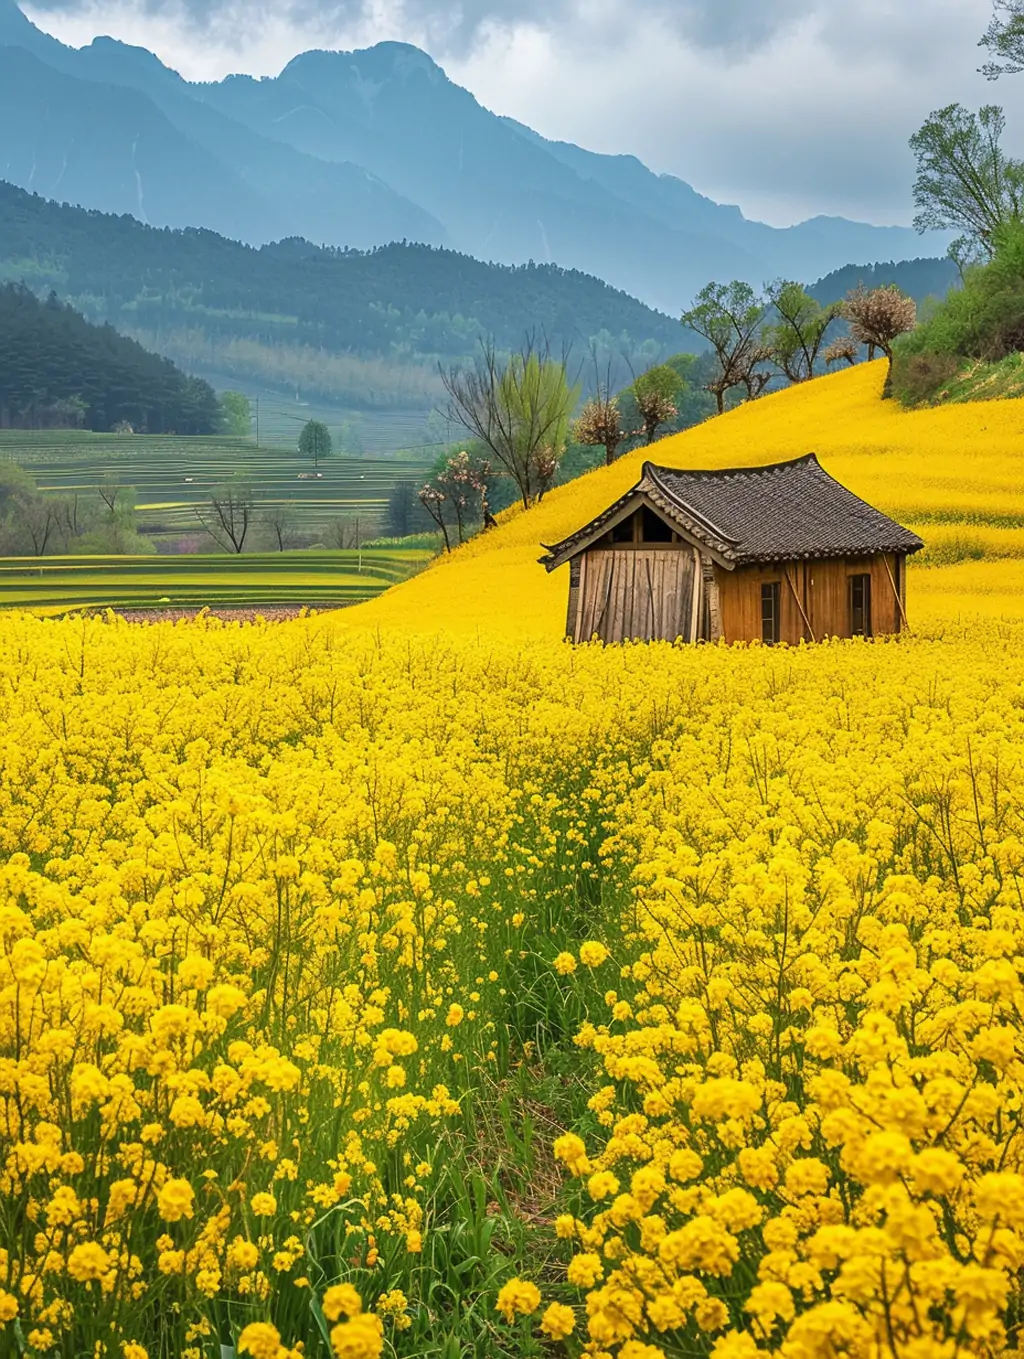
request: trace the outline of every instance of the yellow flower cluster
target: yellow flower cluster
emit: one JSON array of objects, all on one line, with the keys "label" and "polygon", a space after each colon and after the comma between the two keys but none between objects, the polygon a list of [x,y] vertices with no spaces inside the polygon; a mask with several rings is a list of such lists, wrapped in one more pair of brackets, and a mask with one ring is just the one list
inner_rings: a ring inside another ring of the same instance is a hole
[{"label": "yellow flower cluster", "polygon": [[595,1354],[711,1355],[716,1359],[947,1359],[1020,1353],[1024,1212],[1024,728],[1019,635],[991,633],[969,642],[810,649],[776,656],[731,652],[728,675],[707,654],[679,691],[680,723],[671,738],[657,742],[637,784],[622,796],[603,854],[633,867],[634,911],[616,957],[618,986],[576,1039],[596,1062],[590,1134],[565,1133],[553,1145],[573,1188],[557,1234],[574,1246],[566,1279],[580,1290]]},{"label": "yellow flower cluster", "polygon": [[[598,1359],[957,1359],[1020,1355],[1024,1250],[1024,631],[1017,623],[957,624],[894,641],[782,650],[646,646],[566,648],[559,639],[565,584],[536,567],[537,541],[564,533],[639,471],[623,463],[563,492],[378,603],[380,629],[368,613],[275,626],[131,626],[112,619],[0,619],[0,1352],[119,1359],[208,1359],[228,1345],[243,1359],[370,1359],[462,1350],[513,1356],[553,1345]],[[744,410],[666,450],[671,462],[758,461],[805,450],[814,416],[835,442],[836,474],[904,518],[998,513],[1010,473],[994,453],[970,488],[939,474],[928,493],[902,475],[916,415],[875,414],[876,369],[766,402],[756,426]],[[535,1201],[518,1247],[497,1237],[488,1195],[488,1134],[553,1050],[567,1081],[552,1136],[565,1190],[540,1257]],[[986,563],[925,567],[910,584],[944,580],[951,612],[969,612],[956,578]],[[997,454],[1010,428],[997,402],[985,408]],[[886,491],[871,447],[896,449]]]},{"label": "yellow flower cluster", "polygon": [[[250,1354],[315,1354],[323,1330],[309,1297],[352,1279],[368,1306],[335,1322],[331,1342],[338,1355],[372,1356],[384,1333],[416,1343],[413,1327],[437,1144],[481,1073],[512,1061],[504,1018],[529,941],[561,929],[561,903],[598,872],[595,847],[616,761],[625,769],[629,695],[609,706],[592,669],[569,682],[557,645],[533,657],[469,646],[439,665],[435,647],[339,639],[323,619],[279,629],[206,625],[141,629],[102,619],[49,622],[7,616],[0,628],[0,1323],[18,1327],[35,1351],[120,1356],[124,1345],[194,1359],[244,1338]],[[552,738],[573,743],[576,760],[551,767]]]}]

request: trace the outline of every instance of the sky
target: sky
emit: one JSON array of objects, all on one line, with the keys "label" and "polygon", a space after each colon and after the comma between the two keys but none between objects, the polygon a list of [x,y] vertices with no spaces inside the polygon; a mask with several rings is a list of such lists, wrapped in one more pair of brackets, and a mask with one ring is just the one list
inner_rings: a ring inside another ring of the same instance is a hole
[{"label": "sky", "polygon": [[111,0],[23,0],[24,11],[41,27],[76,47],[103,33],[148,48],[189,79],[217,79],[231,72],[273,75],[294,55],[311,47],[351,49],[389,38],[419,45],[490,109],[517,118],[550,138],[571,141],[600,152],[635,154],[657,172],[675,174],[718,201],[738,204],[748,216],[782,226],[823,212],[881,224],[910,224],[913,163],[906,141],[931,110],[956,101],[975,107],[995,101],[1007,108],[1009,150],[1024,155],[1024,74],[991,84],[976,72],[985,54],[976,45],[991,16],[992,0],[554,0]]}]

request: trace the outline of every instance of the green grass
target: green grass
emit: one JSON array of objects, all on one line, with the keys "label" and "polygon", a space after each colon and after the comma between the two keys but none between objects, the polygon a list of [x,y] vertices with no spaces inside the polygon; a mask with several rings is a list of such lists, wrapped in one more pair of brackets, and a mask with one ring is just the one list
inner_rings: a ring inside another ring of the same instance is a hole
[{"label": "green grass", "polygon": [[961,360],[956,371],[929,400],[920,404],[933,405],[955,404],[988,400],[1019,398],[1024,396],[1024,354],[1015,352],[996,362],[968,359]]},{"label": "green grass", "polygon": [[289,604],[328,608],[369,599],[419,569],[430,557],[426,552],[366,550],[263,554],[123,557],[76,556],[32,558],[0,558],[0,608],[24,608],[48,613],[92,607],[129,608],[253,607]]},{"label": "green grass", "polygon": [[67,431],[30,431],[0,430],[0,458],[10,458],[31,473],[42,490],[58,493],[94,495],[97,484],[110,475],[136,488],[139,529],[151,537],[175,538],[203,532],[196,510],[206,501],[212,488],[238,473],[252,483],[262,509],[284,504],[293,507],[299,531],[314,534],[335,518],[360,519],[364,537],[379,531],[391,489],[398,479],[424,480],[428,473],[428,463],[380,458],[335,456],[323,461],[318,469],[289,448],[256,448],[252,441],[236,438],[96,434]]},{"label": "green grass", "polygon": [[[413,409],[358,408],[337,400],[301,392],[287,392],[247,375],[225,373],[197,365],[193,362],[186,367],[210,382],[217,391],[239,390],[249,398],[253,413],[253,436],[255,432],[255,410],[259,402],[261,443],[287,449],[294,447],[303,423],[312,417],[326,424],[332,436],[336,453],[351,456],[394,456],[398,450],[416,449],[438,434],[429,434],[430,409],[425,406]],[[426,453],[432,457],[439,450],[435,446]]]}]

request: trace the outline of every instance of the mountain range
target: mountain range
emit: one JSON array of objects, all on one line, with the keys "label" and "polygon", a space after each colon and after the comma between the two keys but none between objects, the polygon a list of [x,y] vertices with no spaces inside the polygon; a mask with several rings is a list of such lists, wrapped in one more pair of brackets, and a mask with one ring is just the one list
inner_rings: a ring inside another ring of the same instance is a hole
[{"label": "mountain range", "polygon": [[742,278],[756,284],[781,275],[809,281],[853,261],[865,264],[943,252],[944,237],[921,238],[912,231],[821,216],[782,230],[749,220],[735,207],[717,204],[674,176],[655,174],[635,157],[603,155],[543,137],[522,124],[490,112],[418,48],[387,42],[356,52],[309,51],[295,58],[274,78],[231,77],[212,83],[188,83],[147,50],[102,37],[80,50],[66,46],[33,25],[13,0],[0,0],[0,177],[39,194],[107,212],[126,213],[154,226],[205,227],[254,246],[294,235],[322,244],[362,249],[399,240],[442,246],[498,263],[548,262],[592,274],[660,309],[677,314],[710,279]]}]

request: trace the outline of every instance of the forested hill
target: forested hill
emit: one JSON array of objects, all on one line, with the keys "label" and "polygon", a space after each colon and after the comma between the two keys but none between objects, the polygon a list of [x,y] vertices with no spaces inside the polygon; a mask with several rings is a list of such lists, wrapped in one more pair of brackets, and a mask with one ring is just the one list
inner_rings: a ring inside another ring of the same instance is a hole
[{"label": "forested hill", "polygon": [[206,334],[229,335],[271,344],[309,345],[365,357],[445,359],[468,355],[480,335],[490,335],[504,349],[520,344],[527,331],[543,334],[555,347],[570,343],[579,350],[604,331],[620,347],[678,351],[683,337],[678,322],[588,275],[550,265],[504,266],[484,263],[448,250],[401,243],[364,253],[317,247],[295,238],[255,249],[204,230],[153,229],[128,216],[117,217],[51,202],[0,181],[0,278],[23,280],[36,289],[50,288],[80,304],[89,315],[127,329],[148,331],[176,326],[201,327]]},{"label": "forested hill", "polygon": [[171,362],[153,355],[107,326],[95,326],[52,296],[44,302],[24,286],[9,284],[0,288],[0,427],[27,427],[76,426],[104,432],[125,421],[136,430],[157,433],[203,434],[216,430],[220,411],[214,391],[206,382],[184,376]]},{"label": "forested hill", "polygon": [[821,304],[826,305],[860,286],[869,289],[894,284],[921,304],[927,297],[943,298],[959,280],[958,268],[949,257],[939,258],[922,258],[904,261],[862,265],[849,265],[829,273],[808,289]]}]

